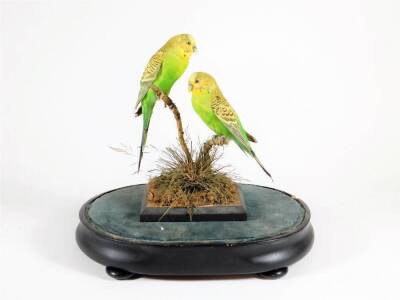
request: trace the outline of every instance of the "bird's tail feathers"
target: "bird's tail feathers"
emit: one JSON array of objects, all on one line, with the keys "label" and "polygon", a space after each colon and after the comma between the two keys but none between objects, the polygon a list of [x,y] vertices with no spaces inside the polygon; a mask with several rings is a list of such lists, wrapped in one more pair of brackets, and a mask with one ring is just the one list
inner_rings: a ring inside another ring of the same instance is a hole
[{"label": "bird's tail feathers", "polygon": [[269,173],[258,158],[253,151],[251,154],[252,156],[256,161],[262,169],[270,178],[273,183],[274,181],[271,174]]},{"label": "bird's tail feathers", "polygon": [[144,148],[146,143],[148,131],[148,127],[143,126],[142,137],[140,149],[138,165],[138,172],[140,171],[141,163],[143,156]]}]

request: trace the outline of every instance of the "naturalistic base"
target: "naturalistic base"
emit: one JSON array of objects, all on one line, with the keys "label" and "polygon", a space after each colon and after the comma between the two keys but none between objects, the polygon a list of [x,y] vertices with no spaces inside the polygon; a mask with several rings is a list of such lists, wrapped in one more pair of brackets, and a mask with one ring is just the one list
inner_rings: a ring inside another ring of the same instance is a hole
[{"label": "naturalistic base", "polygon": [[245,221],[247,218],[246,208],[243,196],[235,183],[234,185],[237,195],[237,200],[231,204],[221,205],[201,205],[189,208],[181,207],[176,207],[156,206],[149,201],[149,196],[152,192],[148,190],[145,197],[142,200],[142,204],[140,214],[140,221],[145,222],[179,222],[202,221]]},{"label": "naturalistic base", "polygon": [[167,222],[140,222],[141,201],[146,194],[146,185],[129,186],[104,193],[88,201],[80,211],[80,223],[76,232],[76,237],[79,247],[92,259],[106,266],[107,274],[116,279],[133,279],[142,276],[166,276],[233,275],[256,274],[260,278],[275,279],[287,274],[287,267],[300,259],[307,254],[313,244],[313,231],[310,221],[310,214],[306,205],[300,200],[282,191],[260,186],[239,184],[239,188],[246,202],[247,212],[247,221]]}]

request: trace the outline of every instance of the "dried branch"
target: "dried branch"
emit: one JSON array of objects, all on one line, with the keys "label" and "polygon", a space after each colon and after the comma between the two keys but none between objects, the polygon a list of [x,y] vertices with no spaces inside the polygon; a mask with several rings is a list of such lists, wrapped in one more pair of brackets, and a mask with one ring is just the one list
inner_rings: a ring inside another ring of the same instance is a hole
[{"label": "dried branch", "polygon": [[170,97],[164,93],[156,86],[152,85],[151,88],[156,94],[158,98],[162,100],[165,104],[173,113],[176,121],[178,133],[179,142],[185,154],[188,161],[189,162],[193,162],[192,157],[191,152],[190,152],[184,137],[184,133],[181,118],[180,113],[177,107]]},{"label": "dried branch", "polygon": [[200,152],[203,156],[208,155],[212,148],[212,147],[216,146],[220,146],[227,145],[229,142],[229,140],[223,136],[214,135],[214,136],[205,142],[202,147],[200,151]]}]

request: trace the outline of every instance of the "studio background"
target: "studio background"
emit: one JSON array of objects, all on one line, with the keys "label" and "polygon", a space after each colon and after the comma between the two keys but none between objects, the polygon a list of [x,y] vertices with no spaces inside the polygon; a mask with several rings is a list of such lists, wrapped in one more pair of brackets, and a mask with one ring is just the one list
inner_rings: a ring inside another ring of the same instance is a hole
[{"label": "studio background", "polygon": [[[171,1],[114,2],[4,1],[0,2],[1,68],[1,266],[0,282],[2,299],[102,299],[134,297],[138,299],[241,299],[245,297],[279,299],[399,299],[400,254],[400,160],[399,105],[400,95],[400,1]],[[133,117],[140,77],[149,58],[170,36],[186,32],[196,37],[199,52],[193,56],[186,72],[174,86],[170,95],[181,111],[184,126],[194,142],[203,141],[212,134],[193,111],[187,87],[188,76],[195,71],[205,71],[214,75],[226,97],[239,114],[246,129],[259,140],[253,148],[275,178],[272,184],[254,161],[245,155],[232,143],[225,148],[222,163],[229,164],[248,182],[275,187],[296,195],[310,206],[316,238],[314,247],[306,258],[291,267],[287,276],[277,281],[263,281],[252,277],[236,278],[193,279],[143,278],[135,281],[118,282],[106,276],[103,266],[92,261],[80,251],[74,240],[79,208],[89,198],[104,191],[127,185],[145,182],[164,148],[176,144],[176,125],[170,111],[158,102],[153,115],[142,172],[135,175],[142,124],[141,119]],[[122,143],[132,147],[134,155],[128,156],[113,151],[107,146],[118,146]]]}]

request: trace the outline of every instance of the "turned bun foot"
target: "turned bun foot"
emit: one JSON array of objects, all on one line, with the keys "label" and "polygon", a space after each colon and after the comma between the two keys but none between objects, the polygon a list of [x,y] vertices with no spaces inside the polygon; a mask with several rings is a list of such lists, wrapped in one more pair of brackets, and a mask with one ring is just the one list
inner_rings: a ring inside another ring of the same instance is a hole
[{"label": "turned bun foot", "polygon": [[139,278],[142,276],[139,274],[133,273],[122,269],[110,266],[107,266],[106,269],[106,273],[111,277],[118,280],[130,280]]},{"label": "turned bun foot", "polygon": [[282,267],[284,268],[281,268],[265,272],[256,274],[257,277],[261,279],[266,279],[271,280],[278,279],[286,275],[288,271],[288,268],[286,267]]}]

